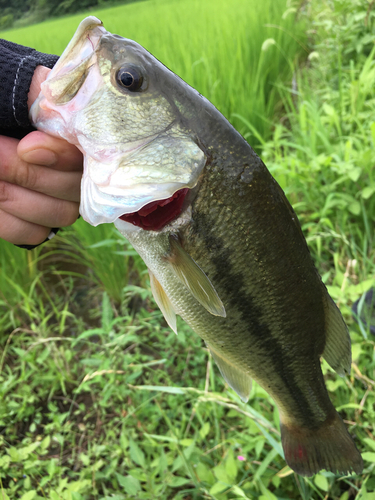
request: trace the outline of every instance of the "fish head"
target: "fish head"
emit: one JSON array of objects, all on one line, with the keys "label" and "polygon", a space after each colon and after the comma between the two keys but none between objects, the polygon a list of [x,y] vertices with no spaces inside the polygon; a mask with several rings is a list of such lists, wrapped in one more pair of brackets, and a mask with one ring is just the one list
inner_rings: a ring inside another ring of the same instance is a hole
[{"label": "fish head", "polygon": [[138,225],[139,220],[146,217],[160,207],[164,207],[163,211],[172,213],[144,228],[155,229],[169,222],[181,210],[183,199],[187,192],[197,185],[199,177],[206,162],[206,157],[188,123],[182,110],[186,103],[186,96],[196,92],[136,42],[108,32],[104,28],[100,20],[92,16],[82,21],[71,41],[41,87],[41,92],[30,111],[32,123],[40,130],[64,139],[76,145],[84,153],[84,171],[81,188],[81,214],[86,221],[95,226],[101,223],[113,222],[121,217],[130,224]]}]

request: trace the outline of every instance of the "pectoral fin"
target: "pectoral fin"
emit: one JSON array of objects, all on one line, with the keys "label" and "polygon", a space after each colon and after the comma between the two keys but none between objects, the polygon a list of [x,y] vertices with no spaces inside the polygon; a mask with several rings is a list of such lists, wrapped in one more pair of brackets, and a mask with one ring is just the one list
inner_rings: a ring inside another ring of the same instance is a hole
[{"label": "pectoral fin", "polygon": [[208,347],[223,377],[228,384],[240,397],[243,402],[247,402],[251,391],[251,387],[252,383],[250,376],[240,370],[230,363],[209,345],[207,343],[207,347]]},{"label": "pectoral fin", "polygon": [[177,277],[188,289],[196,299],[207,311],[216,316],[226,317],[225,308],[212,284],[204,272],[198,265],[182,247],[174,236],[170,236],[170,244],[171,252],[167,259],[174,272]]},{"label": "pectoral fin", "polygon": [[163,314],[165,319],[167,323],[170,327],[175,333],[177,335],[176,315],[172,305],[167,295],[157,279],[152,272],[148,268],[150,278],[150,282],[151,288],[155,301]]},{"label": "pectoral fin", "polygon": [[339,375],[343,376],[350,373],[351,365],[351,342],[348,330],[339,310],[336,305],[330,297],[328,297],[325,307],[326,341],[324,351],[322,355],[329,364]]}]

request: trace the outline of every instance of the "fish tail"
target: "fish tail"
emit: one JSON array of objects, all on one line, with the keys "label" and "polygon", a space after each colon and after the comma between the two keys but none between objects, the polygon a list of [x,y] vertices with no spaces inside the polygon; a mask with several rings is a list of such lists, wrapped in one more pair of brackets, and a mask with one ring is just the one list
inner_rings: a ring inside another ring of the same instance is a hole
[{"label": "fish tail", "polygon": [[344,474],[354,472],[359,474],[363,468],[363,463],[362,458],[353,440],[349,434],[339,414],[336,412],[317,429],[309,429],[288,423],[281,423],[281,436],[286,462],[294,471],[303,476],[312,476],[322,469]]}]

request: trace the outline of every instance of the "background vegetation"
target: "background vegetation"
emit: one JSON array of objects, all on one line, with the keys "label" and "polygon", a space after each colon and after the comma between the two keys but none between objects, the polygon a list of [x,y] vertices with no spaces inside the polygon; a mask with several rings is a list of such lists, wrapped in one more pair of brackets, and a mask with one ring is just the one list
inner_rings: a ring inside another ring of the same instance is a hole
[{"label": "background vegetation", "polygon": [[135,2],[139,0],[11,0],[0,0],[0,30],[9,29],[13,27],[19,27],[37,23],[51,17],[59,17],[77,12],[84,12],[91,8],[100,7],[108,7],[120,2],[122,4]]},{"label": "background vegetation", "polygon": [[[298,477],[285,465],[280,440],[277,411],[268,395],[254,383],[249,403],[244,405],[224,383],[198,337],[181,320],[177,339],[166,325],[151,296],[145,266],[126,241],[110,226],[89,227],[82,219],[45,246],[28,253],[0,241],[0,499],[42,500],[206,499],[307,499],[375,500],[374,386],[375,372],[374,340],[364,319],[364,301],[360,301],[358,324],[352,320],[351,304],[375,283],[374,221],[375,217],[375,125],[374,2],[361,0],[317,0],[297,5],[274,0],[252,1],[168,0],[135,4],[92,12],[103,20],[108,30],[139,41],[172,69],[214,102],[259,152],[295,207],[320,274],[347,320],[353,343],[353,367],[351,377],[339,378],[323,363],[329,394],[363,453],[365,468],[362,475],[342,477],[324,471],[310,479]],[[3,37],[53,53],[62,53],[83,15],[2,33]]]}]

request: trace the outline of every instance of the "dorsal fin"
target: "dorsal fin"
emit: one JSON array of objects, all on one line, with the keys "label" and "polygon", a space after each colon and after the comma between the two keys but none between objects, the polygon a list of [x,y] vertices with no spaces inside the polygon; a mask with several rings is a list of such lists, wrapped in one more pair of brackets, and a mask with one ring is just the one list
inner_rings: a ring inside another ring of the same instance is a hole
[{"label": "dorsal fin", "polygon": [[206,344],[210,351],[212,356],[216,363],[219,369],[221,374],[230,387],[238,394],[243,402],[247,402],[251,391],[252,381],[249,375],[244,372],[236,367],[227,360],[220,354],[216,351],[208,344]]},{"label": "dorsal fin", "polygon": [[177,336],[176,314],[170,301],[162,286],[161,285],[150,269],[148,269],[150,278],[150,282],[151,288],[155,301],[159,307],[167,323],[170,327],[175,333]]},{"label": "dorsal fin", "polygon": [[191,293],[205,309],[213,315],[225,317],[226,315],[224,306],[212,284],[202,269],[198,265],[182,247],[179,243],[177,238],[171,235],[170,238],[170,246],[171,250],[170,254],[166,259],[170,265],[178,279],[186,286]]},{"label": "dorsal fin", "polygon": [[325,327],[326,341],[324,350],[322,355],[329,364],[339,375],[343,376],[350,373],[351,365],[351,342],[347,326],[346,325],[338,308],[329,295],[325,305]]}]

